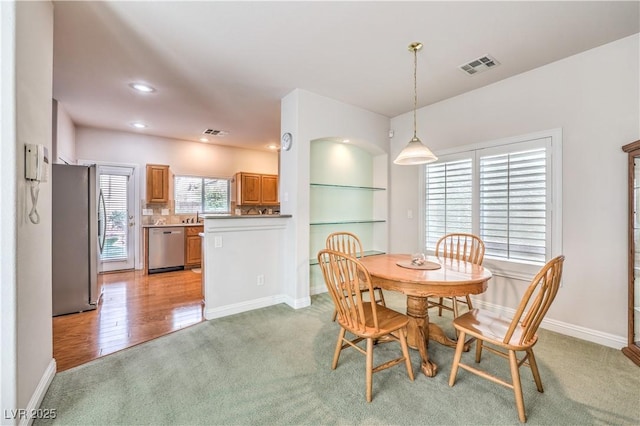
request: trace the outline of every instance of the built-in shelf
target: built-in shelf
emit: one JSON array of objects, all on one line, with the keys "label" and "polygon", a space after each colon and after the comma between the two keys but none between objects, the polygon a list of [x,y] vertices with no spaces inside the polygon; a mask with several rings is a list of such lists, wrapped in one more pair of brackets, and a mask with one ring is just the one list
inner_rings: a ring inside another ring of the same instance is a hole
[{"label": "built-in shelf", "polygon": [[[370,250],[372,251],[365,251],[363,254],[364,257],[372,256],[377,255],[385,254],[384,252],[380,251]],[[317,258],[309,260],[310,265],[318,265],[318,261]],[[360,256],[357,256],[357,258],[360,258]]]},{"label": "built-in shelf", "polygon": [[[333,232],[350,232],[358,236],[363,248],[364,256],[382,254],[388,250],[388,193],[387,188],[388,156],[372,145],[368,145],[371,150],[357,146],[329,140],[315,140],[310,145],[309,208],[309,265],[318,265],[317,253],[326,247],[326,239]],[[311,293],[326,291],[323,275],[319,267],[309,267]]]},{"label": "built-in shelf", "polygon": [[310,186],[313,187],[339,188],[344,189],[370,190],[375,191],[383,191],[387,188],[377,187],[360,186],[346,185],[323,184],[320,183],[311,183]]},{"label": "built-in shelf", "polygon": [[309,224],[312,226],[330,225],[343,224],[347,224],[370,223],[383,223],[387,221],[385,220],[342,220],[338,221],[333,221],[313,222]]}]

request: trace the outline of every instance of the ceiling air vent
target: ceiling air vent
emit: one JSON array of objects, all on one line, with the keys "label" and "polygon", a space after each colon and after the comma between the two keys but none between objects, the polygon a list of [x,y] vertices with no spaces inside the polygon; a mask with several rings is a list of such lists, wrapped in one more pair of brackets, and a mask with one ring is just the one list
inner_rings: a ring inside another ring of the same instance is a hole
[{"label": "ceiling air vent", "polygon": [[223,130],[205,129],[207,130],[203,131],[203,134],[208,135],[221,137],[225,136],[229,134],[229,131]]},{"label": "ceiling air vent", "polygon": [[459,69],[469,75],[477,74],[499,65],[500,63],[488,54],[473,60],[468,63],[459,66]]}]

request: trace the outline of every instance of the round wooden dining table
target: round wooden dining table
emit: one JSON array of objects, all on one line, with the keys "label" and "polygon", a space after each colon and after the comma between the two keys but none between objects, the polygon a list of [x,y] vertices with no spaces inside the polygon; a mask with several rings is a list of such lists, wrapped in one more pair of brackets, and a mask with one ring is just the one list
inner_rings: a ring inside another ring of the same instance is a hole
[{"label": "round wooden dining table", "polygon": [[428,378],[436,375],[437,365],[429,359],[427,348],[429,339],[434,340],[449,346],[455,346],[456,342],[449,339],[440,327],[435,324],[429,322],[427,297],[451,297],[483,293],[487,288],[487,283],[493,274],[485,267],[471,263],[448,258],[440,258],[432,256],[426,256],[427,263],[423,267],[435,267],[439,265],[436,269],[413,269],[418,267],[411,264],[411,254],[382,254],[360,258],[361,262],[369,272],[373,285],[388,290],[400,292],[407,296],[407,315],[409,319],[407,340],[410,347],[418,350],[422,360],[421,370]]}]

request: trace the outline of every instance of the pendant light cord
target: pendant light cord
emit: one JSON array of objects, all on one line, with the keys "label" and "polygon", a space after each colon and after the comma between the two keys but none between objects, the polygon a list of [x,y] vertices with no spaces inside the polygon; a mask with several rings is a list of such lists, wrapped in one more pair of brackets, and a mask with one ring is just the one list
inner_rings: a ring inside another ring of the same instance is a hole
[{"label": "pendant light cord", "polygon": [[414,140],[417,136],[417,129],[416,131],[417,123],[416,119],[417,99],[417,51],[418,49],[414,47],[413,49],[414,57],[414,112],[413,116],[414,120]]}]

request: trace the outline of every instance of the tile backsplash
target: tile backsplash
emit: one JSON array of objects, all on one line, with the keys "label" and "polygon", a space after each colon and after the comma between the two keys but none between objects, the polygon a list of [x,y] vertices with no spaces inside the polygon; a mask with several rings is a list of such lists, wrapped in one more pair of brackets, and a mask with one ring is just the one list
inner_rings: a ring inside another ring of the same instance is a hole
[{"label": "tile backsplash", "polygon": [[[175,214],[175,204],[172,199],[167,203],[147,203],[144,199],[140,201],[142,214],[141,219],[141,225],[154,225],[162,222],[165,224],[179,224],[192,221],[195,223],[198,215],[193,213],[189,214]],[[277,205],[251,206],[236,206],[234,202],[231,205],[231,214],[236,214],[237,210],[242,215],[279,214],[281,206]]]},{"label": "tile backsplash", "polygon": [[153,225],[162,223],[167,224],[178,224],[185,223],[186,220],[196,222],[197,214],[175,214],[174,203],[172,199],[167,203],[147,203],[145,199],[141,201],[142,211],[141,225]]}]

